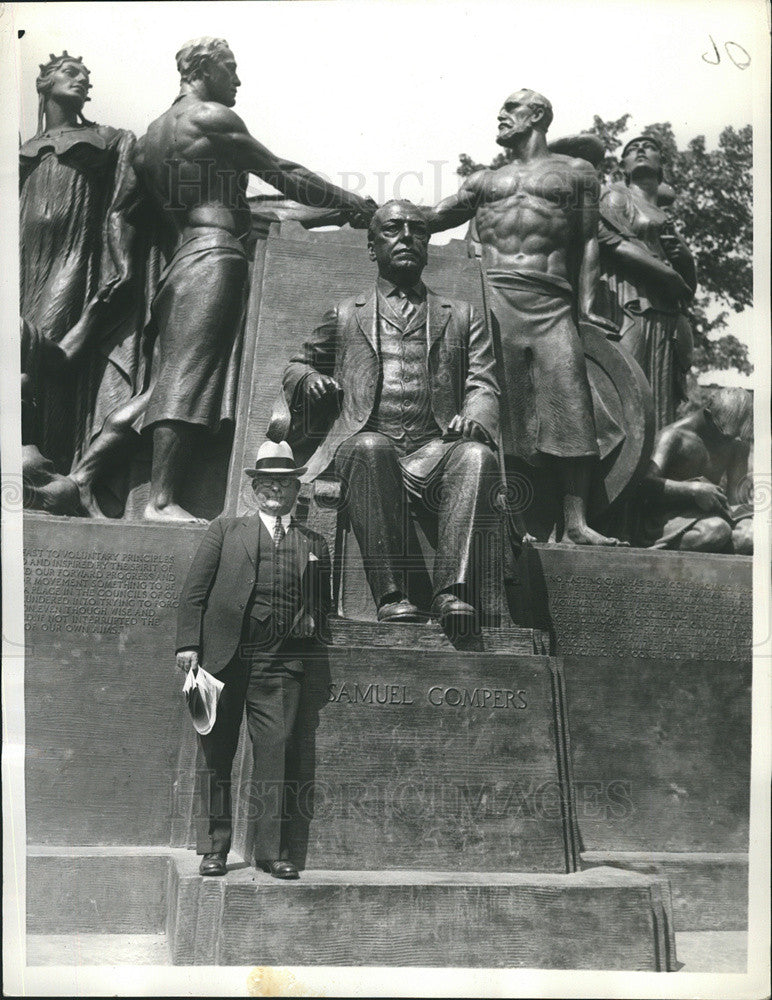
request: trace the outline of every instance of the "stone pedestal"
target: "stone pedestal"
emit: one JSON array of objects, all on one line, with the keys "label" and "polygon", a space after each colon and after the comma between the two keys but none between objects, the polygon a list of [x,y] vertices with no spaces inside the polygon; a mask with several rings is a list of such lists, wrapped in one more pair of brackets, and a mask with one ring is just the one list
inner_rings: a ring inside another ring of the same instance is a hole
[{"label": "stone pedestal", "polygon": [[231,871],[224,879],[200,879],[187,857],[173,867],[177,906],[168,928],[173,959],[177,964],[218,965],[336,965],[569,969],[624,969],[630,971],[674,971],[677,965],[667,882],[606,868],[570,875],[499,873],[495,878],[481,873],[450,873],[443,871],[307,871],[298,883],[279,885],[268,876],[245,867]]},{"label": "stone pedestal", "polygon": [[282,884],[243,864],[232,864],[225,878],[200,878],[193,852],[171,848],[30,848],[27,865],[27,932],[38,935],[77,934],[85,943],[92,934],[157,934],[165,931],[172,961],[180,965],[367,965],[671,971],[677,969],[668,886],[665,879],[605,868],[570,875],[428,871],[306,871],[299,882]]},{"label": "stone pedestal", "polygon": [[[709,556],[690,564],[664,553],[573,553],[575,576],[605,589],[572,631],[568,615],[580,597],[578,579],[566,582],[563,550],[537,549],[552,616],[531,623],[552,628],[561,657],[544,656],[543,634],[533,628],[488,630],[466,649],[453,649],[434,626],[404,627],[393,644],[381,625],[335,621],[333,645],[310,673],[303,709],[310,811],[295,846],[306,868],[298,885],[287,887],[237,863],[224,881],[199,879],[191,843],[196,747],[173,660],[177,597],[203,528],[89,522],[33,515],[26,517],[26,672],[28,915],[31,932],[151,932],[165,925],[176,961],[289,962],[303,950],[311,962],[376,962],[407,964],[673,969],[670,909],[661,893],[668,877],[673,883],[676,929],[741,926],[745,910],[750,678],[745,652],[748,561]],[[677,610],[676,589],[701,615],[700,586],[720,617],[735,601],[735,645],[694,625],[689,651],[678,636],[625,622],[625,590],[637,593],[635,581],[660,581],[645,597],[650,620],[663,621]],[[321,908],[336,925],[364,928],[358,951],[355,933],[324,939],[317,921]],[[249,857],[249,825],[242,809],[237,815],[237,847]],[[249,787],[249,757],[242,745],[234,781]],[[282,937],[264,915],[278,906],[286,915]],[[585,644],[599,636],[594,656]]]},{"label": "stone pedestal", "polygon": [[[293,837],[292,858],[309,869],[415,869],[490,872],[570,872],[576,870],[579,845],[573,810],[561,662],[548,657],[363,647],[331,646],[327,657],[310,666],[300,718],[304,736],[299,797],[301,817]],[[243,738],[237,765],[241,808],[236,824],[234,845],[247,862],[252,860],[250,812],[251,750]],[[275,806],[268,795],[253,794],[252,813]]]}]

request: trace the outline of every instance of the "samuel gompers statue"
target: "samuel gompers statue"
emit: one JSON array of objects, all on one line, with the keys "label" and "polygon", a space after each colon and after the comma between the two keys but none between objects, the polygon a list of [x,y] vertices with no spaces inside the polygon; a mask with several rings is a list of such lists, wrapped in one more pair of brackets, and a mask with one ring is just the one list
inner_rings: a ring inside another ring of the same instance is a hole
[{"label": "samuel gompers statue", "polygon": [[426,212],[431,232],[451,228],[474,219],[482,249],[482,265],[489,298],[488,306],[499,331],[502,369],[502,420],[504,453],[537,465],[549,464],[557,479],[563,502],[564,540],[579,544],[614,545],[618,542],[591,529],[586,522],[588,496],[599,453],[592,398],[577,322],[584,320],[606,328],[609,322],[590,312],[598,278],[598,212],[599,182],[594,168],[587,160],[549,152],[545,136],[554,114],[548,99],[526,88],[509,95],[499,113],[497,143],[512,151],[513,161],[496,170],[482,169],[466,179],[458,192]]},{"label": "samuel gompers statue", "polygon": [[[429,232],[422,210],[407,201],[392,201],[379,208],[370,222],[367,245],[379,272],[374,286],[332,307],[310,339],[290,361],[283,379],[289,410],[309,415],[310,426],[316,423],[319,409],[334,412],[308,461],[307,482],[331,472],[343,482],[348,514],[360,548],[380,622],[414,622],[430,612],[451,635],[477,630],[479,544],[496,532],[498,517],[492,506],[500,474],[494,449],[498,436],[499,400],[491,341],[485,325],[469,304],[432,293],[420,279],[427,260]],[[410,508],[436,544],[431,609],[420,609],[410,600],[406,555],[415,549]]]},{"label": "samuel gompers statue", "polygon": [[375,205],[334,185],[296,163],[278,157],[250,135],[242,119],[232,110],[240,84],[234,56],[224,39],[200,38],[184,45],[176,57],[182,89],[170,108],[152,123],[137,145],[134,166],[144,193],[164,221],[172,254],[153,301],[151,327],[155,337],[150,387],[119,412],[82,462],[81,479],[93,478],[106,456],[117,448],[131,430],[151,429],[153,443],[150,494],[144,517],[149,520],[172,521],[196,520],[178,504],[180,486],[196,431],[216,432],[222,420],[233,420],[239,357],[238,345],[247,280],[247,259],[242,241],[251,227],[251,213],[245,197],[248,173],[253,173],[298,203],[342,209],[361,224],[370,218]]}]

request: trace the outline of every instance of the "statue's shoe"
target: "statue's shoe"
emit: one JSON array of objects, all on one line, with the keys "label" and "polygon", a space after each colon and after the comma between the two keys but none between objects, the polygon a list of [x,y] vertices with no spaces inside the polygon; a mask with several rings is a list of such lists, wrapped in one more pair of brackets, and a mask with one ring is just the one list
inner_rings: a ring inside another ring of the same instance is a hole
[{"label": "statue's shoe", "polygon": [[199,871],[202,876],[222,876],[226,874],[227,867],[226,863],[228,855],[218,852],[212,853],[205,853],[199,867]]},{"label": "statue's shoe", "polygon": [[453,594],[449,593],[439,593],[432,603],[431,614],[446,632],[456,637],[478,634],[480,629],[477,613],[473,607]]},{"label": "statue's shoe", "polygon": [[288,880],[299,878],[299,873],[295,864],[287,860],[277,860],[273,861],[256,861],[256,867],[260,868],[275,878]]},{"label": "statue's shoe", "polygon": [[400,600],[384,604],[378,609],[377,618],[378,622],[393,623],[408,623],[419,622],[425,620],[426,616],[421,614],[418,608],[405,597]]}]

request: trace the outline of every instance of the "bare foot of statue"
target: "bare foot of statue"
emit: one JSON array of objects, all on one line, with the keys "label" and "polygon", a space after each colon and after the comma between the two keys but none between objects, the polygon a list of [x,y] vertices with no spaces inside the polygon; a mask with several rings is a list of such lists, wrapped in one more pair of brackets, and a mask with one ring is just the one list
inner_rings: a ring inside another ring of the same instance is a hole
[{"label": "bare foot of statue", "polygon": [[563,519],[565,527],[561,540],[569,544],[580,545],[630,547],[628,543],[611,536],[606,536],[589,527],[586,520],[592,467],[589,462],[582,460],[568,462],[562,467],[565,478],[565,490],[563,500]]},{"label": "bare foot of statue", "polygon": [[194,516],[179,505],[174,503],[169,503],[161,506],[151,501],[146,505],[143,518],[147,521],[165,523],[183,523],[206,524],[208,523],[206,519]]},{"label": "bare foot of statue", "polygon": [[78,488],[81,506],[87,516],[94,519],[107,520],[107,516],[103,513],[89,484],[79,482],[76,478],[72,477],[75,483]]},{"label": "bare foot of statue", "polygon": [[563,537],[562,541],[568,544],[583,545],[608,546],[628,546],[628,542],[623,542],[616,538],[602,535],[585,524],[583,525],[574,525],[567,528]]}]

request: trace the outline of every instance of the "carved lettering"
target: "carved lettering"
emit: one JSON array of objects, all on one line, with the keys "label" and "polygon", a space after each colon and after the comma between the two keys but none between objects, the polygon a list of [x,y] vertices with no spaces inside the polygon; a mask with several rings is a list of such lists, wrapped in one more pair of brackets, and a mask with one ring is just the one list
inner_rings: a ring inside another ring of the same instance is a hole
[{"label": "carved lettering", "polygon": [[138,626],[156,627],[162,623],[158,613],[164,608],[173,613],[179,602],[173,554],[124,552],[103,552],[85,549],[34,548],[25,551],[25,628],[26,632],[84,634],[116,634]]},{"label": "carved lettering", "polygon": [[[432,707],[523,710],[527,708],[526,692],[522,690],[501,689],[482,687],[469,688],[453,686],[435,685],[426,690],[426,699]],[[407,685],[379,683],[375,682],[350,684],[332,682],[327,687],[327,702],[340,704],[378,706],[376,705],[409,706],[415,703]]]},{"label": "carved lettering", "polygon": [[714,659],[737,662],[749,659],[751,647],[751,596],[748,589],[738,584],[703,582],[697,579],[677,580],[666,576],[646,577],[575,574],[546,574],[545,578],[551,597],[550,604],[560,652],[564,654],[676,659]]},{"label": "carved lettering", "polygon": [[415,703],[410,695],[406,685],[370,683],[365,687],[355,682],[352,690],[347,683],[340,684],[332,683],[328,685],[328,701],[333,703],[379,705],[411,705]]},{"label": "carved lettering", "polygon": [[451,686],[433,686],[427,690],[427,701],[434,707],[448,706],[452,708],[457,707],[463,707],[523,710],[527,708],[526,692],[522,690],[479,688],[470,689]]}]

